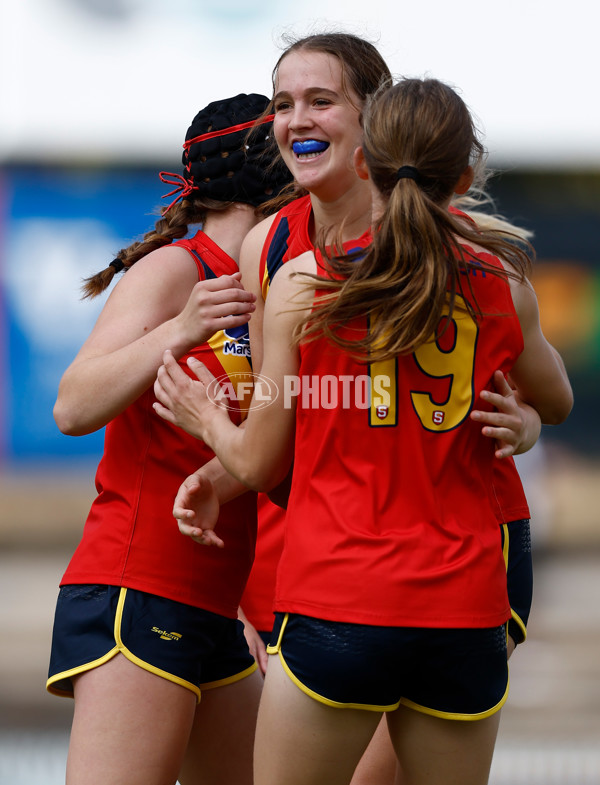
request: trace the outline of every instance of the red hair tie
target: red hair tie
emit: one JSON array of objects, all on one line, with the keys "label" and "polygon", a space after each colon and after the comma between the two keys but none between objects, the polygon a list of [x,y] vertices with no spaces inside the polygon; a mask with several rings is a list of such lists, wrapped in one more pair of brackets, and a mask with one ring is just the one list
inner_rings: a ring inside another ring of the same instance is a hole
[{"label": "red hair tie", "polygon": [[179,200],[187,197],[194,190],[194,185],[192,181],[186,179],[182,175],[168,172],[160,172],[159,175],[161,181],[166,184],[176,186],[173,190],[163,195],[161,198],[167,198],[177,193],[177,195],[163,212],[163,215],[167,213]]}]

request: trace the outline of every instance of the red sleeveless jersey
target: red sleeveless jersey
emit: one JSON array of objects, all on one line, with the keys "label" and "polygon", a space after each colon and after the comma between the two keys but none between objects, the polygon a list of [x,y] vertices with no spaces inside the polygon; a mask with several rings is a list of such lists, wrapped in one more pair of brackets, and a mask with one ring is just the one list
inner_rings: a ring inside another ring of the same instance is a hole
[{"label": "red sleeveless jersey", "polygon": [[[183,479],[215,455],[199,440],[161,419],[151,408],[155,400],[152,387],[106,426],[104,452],[96,474],[97,496],[91,507],[80,542],[62,579],[61,585],[75,583],[99,583],[133,588],[235,618],[243,588],[252,563],[256,534],[256,494],[249,492],[222,506],[217,529],[225,544],[225,549],[202,547],[181,534],[172,515],[173,500]],[[191,355],[204,362],[215,376],[237,373],[236,380],[251,379],[248,332],[246,327],[218,333],[208,342],[179,359],[179,365],[189,374],[185,359]],[[194,238],[178,241],[175,245],[185,248],[195,260],[200,280],[237,272],[237,264],[201,231]],[[238,424],[243,413],[234,411],[231,418]]]},{"label": "red sleeveless jersey", "polygon": [[[477,302],[485,316],[476,323],[465,311],[455,310],[450,329],[413,353],[384,362],[359,363],[323,338],[300,346],[300,392],[297,411],[294,472],[285,525],[285,541],[277,573],[275,609],[337,621],[377,625],[431,627],[488,627],[503,624],[510,615],[493,483],[494,443],[480,434],[480,426],[469,419],[478,391],[491,386],[494,370],[509,371],[524,345],[507,281],[480,268],[468,273]],[[349,337],[367,329],[365,320],[345,329]],[[492,265],[502,267],[494,256],[479,254]]]},{"label": "red sleeveless jersey", "polygon": [[[266,495],[259,494],[258,515],[259,536],[257,540],[255,561],[242,600],[242,607],[250,622],[259,630],[270,630],[273,622],[272,598],[274,597],[276,569],[283,546],[285,511],[270,502]],[[309,195],[287,205],[278,212],[271,226],[262,250],[259,269],[263,298],[266,299],[271,281],[282,264],[313,248],[309,231],[312,209]],[[512,457],[494,463],[494,482],[497,518],[500,523],[529,518],[529,511],[522,484]],[[462,215],[460,211],[450,207],[451,212]]]},{"label": "red sleeveless jersey", "polygon": [[[258,630],[269,631],[273,623],[273,603],[277,566],[283,545],[285,510],[271,502],[266,494],[258,493],[258,517],[259,535],[257,539],[255,559],[242,600],[241,606],[250,623]],[[313,248],[309,228],[312,213],[311,198],[307,195],[291,202],[278,211],[267,235],[261,254],[259,270],[263,299],[267,297],[270,284],[276,273],[284,263]],[[364,246],[367,235],[355,244]]]}]

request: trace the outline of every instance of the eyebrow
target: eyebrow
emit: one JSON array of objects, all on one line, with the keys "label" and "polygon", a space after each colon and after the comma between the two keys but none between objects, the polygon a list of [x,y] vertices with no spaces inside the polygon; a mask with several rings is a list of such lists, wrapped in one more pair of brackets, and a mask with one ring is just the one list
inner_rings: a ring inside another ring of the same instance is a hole
[{"label": "eyebrow", "polygon": [[[304,90],[303,93],[304,96],[310,96],[314,94],[325,94],[329,95],[333,97],[339,97],[340,94],[330,89],[322,87],[311,87]],[[280,91],[274,95],[272,100],[275,101],[284,97],[292,96],[289,91]]]}]

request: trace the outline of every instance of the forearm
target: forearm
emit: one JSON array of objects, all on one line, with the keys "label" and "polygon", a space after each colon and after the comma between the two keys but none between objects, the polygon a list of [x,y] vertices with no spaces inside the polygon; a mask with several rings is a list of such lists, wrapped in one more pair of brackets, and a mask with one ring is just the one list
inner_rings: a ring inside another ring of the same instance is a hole
[{"label": "forearm", "polygon": [[285,436],[287,431],[286,424],[279,423],[275,412],[272,416],[266,416],[262,409],[253,411],[243,427],[236,427],[222,410],[211,419],[204,431],[204,440],[219,458],[225,470],[247,488],[257,491],[267,492],[284,479],[290,467],[293,448],[293,439],[279,439],[280,434]]},{"label": "forearm", "polygon": [[248,488],[226,470],[219,459],[215,457],[205,465],[199,469],[197,473],[202,473],[212,484],[215,490],[220,504],[224,504],[248,491]]},{"label": "forearm", "polygon": [[[238,427],[233,424],[224,410],[218,409],[203,430],[202,438],[215,453],[224,475],[220,476],[215,464],[211,469],[217,479],[217,493],[221,499],[221,493],[225,494],[234,487],[236,483],[246,489],[255,487],[251,482],[255,479],[253,468],[248,458],[254,454],[247,443],[248,437],[246,428]],[[231,477],[231,485],[227,477]]]},{"label": "forearm", "polygon": [[128,344],[108,353],[78,358],[66,371],[60,383],[57,400],[54,409],[54,417],[61,432],[71,435],[81,435],[93,432],[104,426],[134,401],[153,384],[166,347],[172,348],[176,358],[191,348],[179,329],[175,320],[169,320],[147,334]]}]

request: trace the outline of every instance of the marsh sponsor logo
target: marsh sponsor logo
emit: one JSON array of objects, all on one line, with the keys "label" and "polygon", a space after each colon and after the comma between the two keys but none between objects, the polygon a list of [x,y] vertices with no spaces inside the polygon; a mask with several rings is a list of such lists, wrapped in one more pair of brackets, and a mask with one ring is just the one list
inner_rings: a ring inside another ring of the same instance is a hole
[{"label": "marsh sponsor logo", "polygon": [[225,341],[223,347],[223,353],[226,355],[242,356],[250,358],[250,347],[248,327],[247,324],[236,328],[231,328],[223,331],[225,336]]}]

